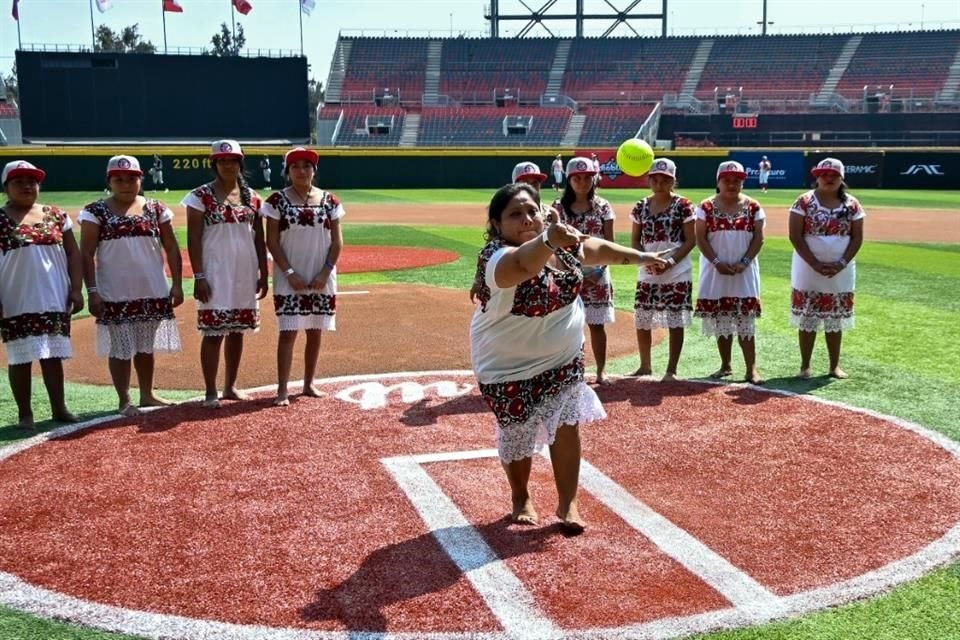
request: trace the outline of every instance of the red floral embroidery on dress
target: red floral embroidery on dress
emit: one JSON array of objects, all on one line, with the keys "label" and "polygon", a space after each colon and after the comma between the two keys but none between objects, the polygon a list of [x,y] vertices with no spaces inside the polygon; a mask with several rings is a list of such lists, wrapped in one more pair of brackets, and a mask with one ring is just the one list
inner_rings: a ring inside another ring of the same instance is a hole
[{"label": "red floral embroidery on dress", "polygon": [[761,308],[760,299],[753,297],[725,297],[717,299],[697,299],[695,315],[699,317],[722,317],[726,316],[741,317],[761,317]]},{"label": "red floral embroidery on dress", "polygon": [[748,199],[743,203],[739,211],[735,213],[729,213],[717,211],[714,197],[701,202],[700,206],[705,214],[705,220],[708,232],[727,231],[747,231],[752,233],[755,227],[756,217],[760,210],[760,205],[756,200]]},{"label": "red floral embroidery on dress", "polygon": [[309,294],[273,295],[276,315],[280,316],[335,315],[336,305],[336,295]]},{"label": "red floral embroidery on dress", "polygon": [[828,293],[813,291],[804,291],[793,289],[791,299],[792,314],[799,316],[824,319],[836,319],[849,318],[853,316],[854,300],[854,292]]},{"label": "red floral embroidery on dress", "polygon": [[679,312],[692,310],[692,281],[686,281],[660,284],[643,281],[637,283],[634,309],[662,311],[672,311]]},{"label": "red floral embroidery on dress", "polygon": [[16,224],[4,210],[0,208],[0,250],[4,253],[31,245],[53,245],[62,244],[63,232],[62,227],[66,220],[67,214],[55,206],[43,206],[41,221],[31,224]]},{"label": "red floral embroidery on dress", "polygon": [[[558,249],[555,254],[567,270],[563,271],[547,266],[536,276],[517,285],[510,314],[530,317],[543,317],[574,302],[582,289],[583,275],[579,262],[574,255],[579,249],[579,245],[570,250]],[[500,240],[494,240],[485,245],[478,256],[476,272],[475,276],[480,284],[478,295],[481,305],[481,311],[486,312],[486,306],[492,294],[486,282],[485,274],[489,260],[495,252],[504,246]]]},{"label": "red floral embroidery on dress", "polygon": [[589,210],[582,213],[576,213],[564,208],[561,200],[556,200],[552,206],[560,215],[562,221],[574,227],[582,233],[593,237],[604,238],[604,221],[613,218],[612,208],[607,200],[594,197]]},{"label": "red floral embroidery on dress", "polygon": [[45,313],[28,313],[8,318],[0,318],[0,337],[4,343],[27,337],[48,335],[70,337],[70,314],[61,312],[47,312]]},{"label": "red floral embroidery on dress", "polygon": [[484,399],[495,414],[499,424],[502,428],[512,424],[521,424],[527,421],[536,408],[548,399],[556,396],[569,387],[583,381],[584,375],[584,358],[582,353],[576,359],[565,365],[544,372],[527,380],[488,384],[479,383],[479,389]]},{"label": "red floral embroidery on dress", "polygon": [[105,241],[136,237],[159,237],[160,217],[166,209],[165,205],[155,200],[147,200],[142,209],[142,213],[133,215],[119,215],[111,211],[104,200],[99,200],[84,207],[87,211],[95,216],[99,223],[99,241]]},{"label": "red floral embroidery on dress", "polygon": [[281,232],[286,231],[293,226],[299,226],[312,227],[320,224],[326,229],[331,229],[331,214],[340,206],[340,202],[334,194],[328,192],[324,192],[320,203],[315,205],[299,205],[292,203],[283,191],[272,193],[267,202],[281,214],[279,221]]},{"label": "red floral embroidery on dress", "polygon": [[650,199],[646,198],[638,202],[630,214],[631,221],[640,226],[641,232],[641,243],[645,245],[649,243],[662,242],[682,243],[684,241],[683,230],[684,221],[690,219],[693,215],[693,204],[689,199],[678,196],[674,196],[669,206],[659,213],[653,213],[650,208]]},{"label": "red floral embroidery on dress", "polygon": [[259,328],[259,309],[205,309],[198,311],[198,330],[203,331],[232,332]]},{"label": "red floral embroidery on dress", "polygon": [[219,202],[213,189],[210,185],[202,185],[191,193],[200,200],[204,208],[204,222],[206,226],[218,224],[253,224],[259,217],[258,213],[261,203],[259,196],[247,187],[241,187],[246,193],[245,197],[250,205],[236,205]]},{"label": "red floral embroidery on dress", "polygon": [[146,321],[160,321],[174,318],[174,314],[172,304],[169,298],[143,298],[139,299],[113,302],[104,301],[101,317],[97,319],[97,323],[107,325]]},{"label": "red floral embroidery on dress", "polygon": [[860,216],[861,211],[859,202],[854,198],[849,196],[840,208],[833,210],[827,209],[818,203],[811,191],[799,197],[790,209],[802,211],[804,215],[804,234],[818,236],[846,236],[850,235],[854,219]]}]

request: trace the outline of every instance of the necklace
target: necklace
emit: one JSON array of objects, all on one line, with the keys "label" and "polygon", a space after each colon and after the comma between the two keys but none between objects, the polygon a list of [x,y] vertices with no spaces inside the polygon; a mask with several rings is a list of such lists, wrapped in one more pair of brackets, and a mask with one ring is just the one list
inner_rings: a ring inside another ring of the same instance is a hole
[{"label": "necklace", "polygon": [[296,194],[301,201],[302,205],[308,205],[310,196],[312,194],[313,188],[312,186],[309,188],[306,195],[301,194],[295,186],[291,185],[290,187],[291,191]]}]

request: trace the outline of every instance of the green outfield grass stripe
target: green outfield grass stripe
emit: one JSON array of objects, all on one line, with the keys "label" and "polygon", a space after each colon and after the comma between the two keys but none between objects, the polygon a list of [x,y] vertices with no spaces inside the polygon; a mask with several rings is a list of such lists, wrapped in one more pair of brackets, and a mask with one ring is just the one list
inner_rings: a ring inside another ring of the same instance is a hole
[{"label": "green outfield grass stripe", "polygon": [[885,243],[872,243],[866,242],[857,257],[857,264],[862,266],[861,270],[872,268],[876,265],[885,265],[894,269],[932,275],[940,275],[955,278],[960,278],[960,254],[960,245],[948,252],[938,247],[932,248]]}]

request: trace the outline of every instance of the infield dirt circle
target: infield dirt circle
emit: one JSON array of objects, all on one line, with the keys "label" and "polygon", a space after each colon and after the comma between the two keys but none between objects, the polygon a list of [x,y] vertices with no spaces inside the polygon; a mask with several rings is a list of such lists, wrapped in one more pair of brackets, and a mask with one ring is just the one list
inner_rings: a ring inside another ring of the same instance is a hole
[{"label": "infield dirt circle", "polygon": [[960,452],[957,445],[915,426],[821,402],[748,387],[622,379],[599,391],[610,418],[584,427],[580,503],[589,524],[586,535],[566,538],[552,516],[556,497],[547,460],[535,460],[531,486],[542,518],[538,527],[508,522],[509,491],[493,445],[493,422],[467,371],[323,380],[326,399],[296,398],[291,407],[272,407],[268,396],[211,411],[189,404],[113,421],[23,449],[23,445],[0,450],[0,603],[42,615],[154,638],[274,639],[347,638],[388,632],[410,640],[438,632],[442,638],[671,638],[716,628],[752,625],[873,595],[949,562],[960,550]]}]

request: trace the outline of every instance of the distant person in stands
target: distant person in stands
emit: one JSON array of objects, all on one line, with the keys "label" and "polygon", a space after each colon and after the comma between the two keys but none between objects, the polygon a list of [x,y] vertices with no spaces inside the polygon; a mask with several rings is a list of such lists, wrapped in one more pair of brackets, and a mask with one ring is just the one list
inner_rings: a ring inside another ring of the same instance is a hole
[{"label": "distant person in stands", "polygon": [[[86,205],[80,214],[82,256],[90,312],[96,319],[97,330],[96,343],[98,356],[107,357],[111,378],[118,396],[120,415],[136,416],[141,412],[130,400],[131,360],[137,373],[141,407],[173,404],[155,395],[153,385],[156,353],[172,353],[181,351],[181,342],[173,309],[183,303],[184,296],[181,284],[182,259],[172,224],[174,214],[164,203],[141,196],[143,175],[136,157],[121,155],[109,159],[106,174],[111,196]],[[172,286],[168,286],[164,268],[164,253],[172,275]]]},{"label": "distant person in stands", "polygon": [[772,166],[766,155],[763,155],[758,166],[758,179],[760,188],[762,193],[767,193],[768,190],[769,178]]},{"label": "distant person in stands", "polygon": [[472,365],[484,400],[496,416],[498,454],[510,484],[513,523],[537,525],[538,515],[528,486],[533,457],[546,443],[549,447],[559,501],[555,513],[568,534],[582,533],[586,525],[578,509],[577,499],[581,458],[580,425],[606,417],[596,393],[584,383],[583,329],[584,309],[577,295],[582,283],[584,264],[664,264],[660,257],[587,236],[565,223],[544,221],[537,191],[527,184],[515,183],[499,188],[489,203],[486,240],[478,258],[484,278],[480,304],[475,310],[470,329]]},{"label": "distant person in stands", "polygon": [[279,333],[277,351],[278,385],[275,406],[289,405],[288,385],[295,342],[299,331],[303,330],[306,335],[304,362],[303,396],[320,397],[324,395],[314,384],[321,343],[321,331],[335,331],[337,279],[336,265],[343,247],[341,220],[346,213],[335,194],[313,186],[319,157],[315,151],[298,146],[284,155],[283,173],[288,183],[287,187],[270,195],[260,208],[267,225],[267,245],[274,262],[274,303]]},{"label": "distant person in stands", "polygon": [[[511,182],[515,184],[522,183],[530,185],[540,194],[542,185],[547,178],[541,171],[538,165],[532,162],[522,162],[515,165],[511,175]],[[470,298],[473,303],[478,302],[478,295],[482,287],[483,275],[481,266],[478,261],[478,265],[473,284],[470,291]],[[551,221],[559,214],[540,200],[541,213],[545,220]]]},{"label": "distant person in stands", "polygon": [[272,172],[270,160],[268,156],[264,156],[260,163],[260,167],[262,174],[264,182],[264,189],[271,189],[271,180]]},{"label": "distant person in stands", "polygon": [[63,359],[72,357],[70,334],[71,315],[83,309],[81,258],[70,217],[57,207],[37,203],[45,172],[27,161],[15,160],[6,164],[2,172],[2,185],[7,201],[0,210],[0,336],[5,346],[8,365],[8,379],[18,411],[18,427],[34,429],[32,405],[32,361],[38,360],[49,399],[53,419],[63,422],[77,422],[78,418],[67,409],[64,397]]},{"label": "distant person in stands", "polygon": [[[615,212],[608,201],[596,195],[596,165],[589,157],[575,157],[568,162],[566,170],[566,186],[561,198],[555,201],[552,206],[559,214],[561,221],[570,225],[585,235],[613,242]],[[607,336],[605,325],[615,322],[612,281],[609,270],[605,265],[583,268],[583,285],[579,294],[584,304],[586,324],[589,328],[592,349],[597,368],[595,383],[602,385],[608,382],[605,376]]]},{"label": "distant person in stands", "polygon": [[669,356],[663,381],[676,380],[678,364],[684,341],[685,327],[692,325],[692,263],[689,255],[696,243],[694,204],[673,191],[676,183],[676,164],[668,158],[655,159],[647,175],[652,194],[638,202],[631,213],[632,229],[632,248],[646,252],[672,251],[665,256],[666,264],[639,267],[635,299],[635,322],[641,366],[632,374],[638,376],[652,375],[652,330],[667,329],[669,333]]},{"label": "distant person in stands", "polygon": [[261,199],[243,178],[243,151],[236,140],[220,140],[213,143],[210,157],[215,174],[214,180],[195,189],[184,198],[181,204],[186,207],[188,249],[194,280],[194,296],[198,302],[198,330],[202,333],[201,364],[206,389],[203,407],[220,408],[217,386],[221,344],[224,352],[225,370],[223,398],[237,400],[250,399],[236,387],[243,348],[244,332],[258,331],[260,322],[258,301],[266,296],[268,289],[267,260],[263,227],[259,213]]},{"label": "distant person in stands", "polygon": [[591,153],[591,160],[592,160],[595,172],[593,179],[595,189],[599,189],[599,185],[601,177],[600,172],[600,163],[598,157],[596,153]]},{"label": "distant person in stands", "polygon": [[564,187],[564,168],[561,155],[557,154],[552,162],[551,169],[553,176],[553,188],[558,192]]},{"label": "distant person in stands", "polygon": [[154,191],[157,191],[162,188],[166,192],[170,190],[165,187],[163,171],[163,162],[159,155],[155,154],[154,153],[152,166],[149,171],[151,176]]},{"label": "distant person in stands", "polygon": [[811,359],[818,331],[824,331],[829,360],[829,375],[839,379],[848,378],[847,373],[839,366],[843,331],[854,328],[855,257],[862,246],[865,213],[858,200],[848,193],[844,178],[844,165],[838,159],[826,158],[811,169],[816,181],[816,188],[801,195],[790,209],[789,236],[794,249],[791,271],[792,294],[790,324],[799,328],[799,344],[801,360],[799,377],[804,379],[812,377]]},{"label": "distant person in stands", "polygon": [[744,166],[734,160],[720,163],[717,172],[717,194],[702,201],[696,210],[696,236],[700,254],[699,282],[695,316],[702,318],[702,334],[716,337],[721,361],[719,369],[710,376],[716,379],[732,376],[731,360],[733,337],[738,337],[746,368],[746,381],[756,385],[764,383],[756,365],[755,341],[755,320],[761,316],[759,267],[757,258],[764,240],[765,212],[757,201],[742,194],[743,183],[747,176]]}]

